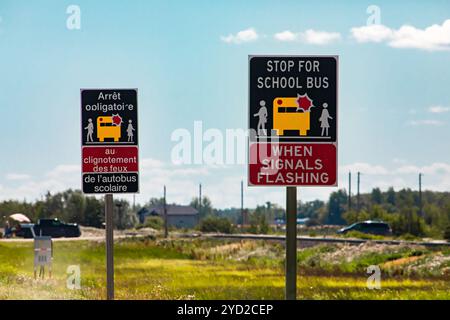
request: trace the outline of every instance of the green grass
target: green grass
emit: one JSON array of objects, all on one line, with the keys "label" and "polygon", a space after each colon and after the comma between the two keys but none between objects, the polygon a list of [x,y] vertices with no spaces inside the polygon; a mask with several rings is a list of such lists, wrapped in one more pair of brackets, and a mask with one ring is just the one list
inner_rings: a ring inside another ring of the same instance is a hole
[{"label": "green grass", "polygon": [[[116,298],[121,299],[283,299],[284,293],[283,247],[279,244],[260,241],[192,240],[166,240],[137,239],[116,242],[115,247],[115,278]],[[67,242],[54,242],[53,279],[33,280],[33,251],[31,242],[9,243],[0,243],[0,299],[103,299],[105,295],[105,256],[104,243],[83,241]],[[298,299],[450,299],[450,282],[448,278],[436,277],[418,277],[414,278],[383,276],[381,290],[369,290],[366,286],[367,275],[364,268],[368,265],[381,263],[403,257],[411,256],[418,253],[412,249],[405,249],[401,252],[362,255],[353,261],[339,263],[337,269],[323,258],[339,248],[335,246],[320,246],[301,250],[298,254],[299,269]],[[67,270],[68,265],[79,265],[81,270],[81,290],[70,290],[66,288]]]}]

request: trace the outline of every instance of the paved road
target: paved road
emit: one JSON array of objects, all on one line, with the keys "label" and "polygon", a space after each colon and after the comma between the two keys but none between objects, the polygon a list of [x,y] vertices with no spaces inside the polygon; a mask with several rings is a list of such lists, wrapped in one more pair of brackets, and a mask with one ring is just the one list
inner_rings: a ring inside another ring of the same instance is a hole
[{"label": "paved road", "polygon": [[[419,245],[429,247],[435,247],[446,246],[450,247],[450,242],[440,241],[442,240],[426,241],[412,241],[390,240],[374,240],[356,239],[342,238],[298,236],[296,241],[300,241],[312,243],[339,243],[358,244],[365,243],[370,241],[374,243],[393,245]],[[171,235],[180,238],[194,238],[201,237],[208,238],[231,239],[268,240],[285,241],[285,235],[268,235],[246,234],[223,234],[215,233],[207,234],[195,233],[187,234],[177,233]],[[105,236],[83,236],[76,238],[54,238],[53,241],[105,241]],[[114,239],[121,239],[135,237],[143,237],[146,235],[135,233],[127,233],[123,234],[115,234]],[[34,239],[12,238],[14,239],[0,239],[0,242],[30,242]]]}]

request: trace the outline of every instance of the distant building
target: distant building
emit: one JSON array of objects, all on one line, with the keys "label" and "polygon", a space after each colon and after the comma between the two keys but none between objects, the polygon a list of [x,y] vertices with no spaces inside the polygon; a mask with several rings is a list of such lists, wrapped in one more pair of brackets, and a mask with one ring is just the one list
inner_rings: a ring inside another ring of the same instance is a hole
[{"label": "distant building", "polygon": [[[199,212],[194,208],[190,206],[176,205],[166,205],[168,221],[168,226],[179,228],[193,228],[198,224],[199,220]],[[149,208],[144,208],[138,211],[139,222],[144,224],[146,217],[151,216],[158,216],[164,219],[164,206],[156,206]]]}]

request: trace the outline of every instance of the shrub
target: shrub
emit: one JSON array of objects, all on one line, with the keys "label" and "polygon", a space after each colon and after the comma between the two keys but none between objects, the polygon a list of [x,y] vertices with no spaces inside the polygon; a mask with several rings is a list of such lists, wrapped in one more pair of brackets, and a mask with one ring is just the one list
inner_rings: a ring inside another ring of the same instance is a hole
[{"label": "shrub", "polygon": [[448,225],[447,226],[444,232],[444,239],[450,242],[450,224]]},{"label": "shrub", "polygon": [[155,216],[149,216],[151,217],[147,217],[144,223],[138,227],[138,229],[143,228],[150,228],[158,230],[161,230],[164,226],[164,221],[161,217]]},{"label": "shrub", "polygon": [[229,220],[225,218],[217,217],[213,216],[209,216],[201,220],[199,227],[202,232],[213,232],[228,233],[232,233],[232,226]]},{"label": "shrub", "polygon": [[357,238],[367,240],[380,240],[384,239],[384,237],[380,235],[377,235],[365,233],[357,231],[350,231],[345,234],[344,237],[349,238]]},{"label": "shrub", "polygon": [[262,215],[259,222],[259,233],[263,234],[267,234],[269,231],[269,226],[264,215]]},{"label": "shrub", "polygon": [[402,240],[408,241],[412,241],[419,240],[420,238],[416,236],[409,233],[406,233],[401,235],[398,237]]}]

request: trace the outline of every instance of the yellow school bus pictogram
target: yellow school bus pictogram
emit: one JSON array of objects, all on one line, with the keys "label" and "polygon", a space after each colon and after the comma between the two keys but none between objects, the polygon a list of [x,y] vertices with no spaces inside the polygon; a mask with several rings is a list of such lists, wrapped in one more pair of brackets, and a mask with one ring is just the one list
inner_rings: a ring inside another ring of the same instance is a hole
[{"label": "yellow school bus pictogram", "polygon": [[302,136],[306,136],[308,131],[310,128],[310,111],[305,111],[299,108],[298,107],[298,97],[278,97],[273,100],[273,128],[278,136],[283,136],[285,130],[298,130],[301,137]]},{"label": "yellow school bus pictogram", "polygon": [[113,117],[111,116],[102,116],[97,118],[97,138],[98,138],[100,142],[104,142],[105,137],[106,138],[113,138],[114,142],[118,142],[121,137],[121,125],[115,125],[113,122]]}]

